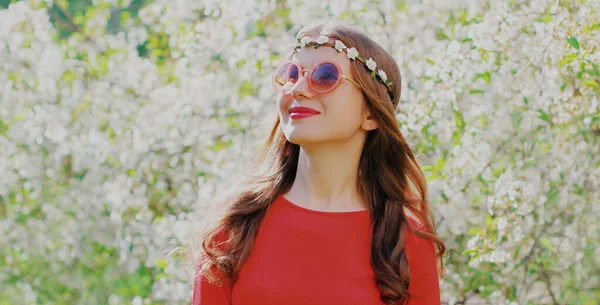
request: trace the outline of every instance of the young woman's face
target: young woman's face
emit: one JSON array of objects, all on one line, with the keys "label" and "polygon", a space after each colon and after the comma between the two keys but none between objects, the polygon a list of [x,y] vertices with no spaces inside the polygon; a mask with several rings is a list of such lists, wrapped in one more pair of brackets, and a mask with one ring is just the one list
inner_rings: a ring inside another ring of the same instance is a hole
[{"label": "young woman's face", "polygon": [[[318,93],[310,89],[308,82],[308,71],[294,84],[290,93],[277,95],[277,103],[281,127],[288,141],[299,145],[326,142],[345,142],[368,130],[374,129],[376,125],[374,121],[365,119],[369,116],[364,97],[360,88],[346,79],[342,79],[337,88],[326,93]],[[350,67],[350,59],[343,53],[337,52],[334,48],[322,47],[315,49],[311,47],[305,47],[296,51],[291,59],[303,69],[309,70],[318,63],[326,60],[335,61],[341,68],[341,74],[354,80]],[[307,107],[320,113],[306,117],[294,112],[293,107]]]}]

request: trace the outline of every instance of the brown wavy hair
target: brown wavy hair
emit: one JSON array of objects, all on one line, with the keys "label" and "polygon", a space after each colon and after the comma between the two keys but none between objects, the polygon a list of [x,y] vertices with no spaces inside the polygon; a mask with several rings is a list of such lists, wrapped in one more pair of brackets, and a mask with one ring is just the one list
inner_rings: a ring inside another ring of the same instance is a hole
[{"label": "brown wavy hair", "polygon": [[[444,243],[436,235],[435,226],[428,201],[426,180],[409,145],[401,133],[395,118],[395,111],[400,99],[401,75],[398,67],[391,55],[369,37],[348,26],[329,23],[322,23],[305,27],[298,32],[297,37],[325,35],[342,41],[345,45],[355,47],[363,58],[373,58],[393,82],[393,101],[384,85],[372,79],[366,66],[358,61],[351,61],[351,73],[360,85],[373,117],[379,124],[378,128],[368,132],[359,164],[359,193],[368,206],[372,221],[371,265],[376,276],[376,282],[381,292],[381,300],[387,304],[403,304],[415,296],[409,295],[410,272],[405,249],[405,235],[408,229],[415,235],[433,241],[435,245],[440,277],[446,276],[442,257],[446,250]],[[249,175],[241,189],[227,199],[225,215],[200,238],[204,255],[195,255],[202,258],[197,276],[201,273],[212,283],[235,283],[241,268],[251,252],[260,224],[272,202],[280,195],[287,193],[295,180],[300,146],[288,141],[279,127],[279,117],[277,117],[264,146],[254,161],[252,173],[259,173]],[[427,230],[414,227],[408,222],[406,210]]]}]

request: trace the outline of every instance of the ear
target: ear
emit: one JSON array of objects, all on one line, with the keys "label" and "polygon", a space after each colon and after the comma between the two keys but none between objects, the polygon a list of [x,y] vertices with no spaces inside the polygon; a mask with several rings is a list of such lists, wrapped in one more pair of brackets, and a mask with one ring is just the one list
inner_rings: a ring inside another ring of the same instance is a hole
[{"label": "ear", "polygon": [[361,127],[363,130],[370,131],[378,128],[378,122],[373,119],[369,111],[366,116],[361,125]]}]

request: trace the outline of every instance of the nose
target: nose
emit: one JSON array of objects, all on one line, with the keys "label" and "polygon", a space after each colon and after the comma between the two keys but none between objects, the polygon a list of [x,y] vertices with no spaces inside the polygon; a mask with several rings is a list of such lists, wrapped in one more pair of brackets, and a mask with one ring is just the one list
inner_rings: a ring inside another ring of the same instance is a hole
[{"label": "nose", "polygon": [[298,99],[302,97],[305,98],[309,98],[311,97],[311,93],[310,88],[308,82],[308,74],[304,69],[301,76],[298,81],[294,84],[290,91],[290,92],[295,99]]}]

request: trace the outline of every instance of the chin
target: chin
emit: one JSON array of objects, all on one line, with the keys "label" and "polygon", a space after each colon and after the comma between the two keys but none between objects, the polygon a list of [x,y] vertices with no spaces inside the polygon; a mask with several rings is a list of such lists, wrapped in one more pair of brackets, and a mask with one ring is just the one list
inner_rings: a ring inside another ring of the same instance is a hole
[{"label": "chin", "polygon": [[291,143],[296,144],[301,146],[306,144],[316,142],[310,137],[294,135],[286,135],[287,140]]},{"label": "chin", "polygon": [[315,134],[311,132],[310,133],[306,132],[302,132],[299,130],[292,130],[294,131],[290,131],[284,132],[285,136],[289,142],[302,146],[302,145],[320,142],[322,142],[324,139]]}]

